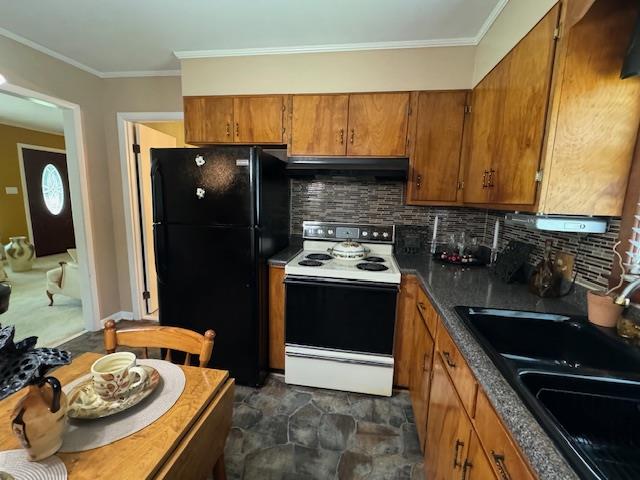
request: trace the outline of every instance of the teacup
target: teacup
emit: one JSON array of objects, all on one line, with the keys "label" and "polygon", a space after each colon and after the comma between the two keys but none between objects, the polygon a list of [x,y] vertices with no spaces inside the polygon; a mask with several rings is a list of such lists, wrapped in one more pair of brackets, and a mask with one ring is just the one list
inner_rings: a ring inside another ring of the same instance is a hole
[{"label": "teacup", "polygon": [[117,352],[105,356],[93,363],[91,369],[94,391],[98,395],[104,400],[109,401],[123,399],[133,392],[147,380],[147,373],[142,367],[136,366],[136,355],[130,352]]}]

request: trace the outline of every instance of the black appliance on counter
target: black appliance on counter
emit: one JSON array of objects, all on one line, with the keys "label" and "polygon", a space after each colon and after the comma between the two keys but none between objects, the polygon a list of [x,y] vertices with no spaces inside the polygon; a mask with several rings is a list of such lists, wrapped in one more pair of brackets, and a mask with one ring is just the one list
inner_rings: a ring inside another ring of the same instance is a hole
[{"label": "black appliance on counter", "polygon": [[268,316],[267,259],[287,246],[289,231],[289,180],[285,175],[286,163],[256,147],[234,146],[221,146],[212,148],[188,148],[152,149],[152,181],[155,254],[159,296],[159,319],[161,324],[188,328],[203,334],[208,329],[215,329],[216,335],[210,366],[228,370],[238,383],[246,385],[260,385],[266,376],[268,356]]}]

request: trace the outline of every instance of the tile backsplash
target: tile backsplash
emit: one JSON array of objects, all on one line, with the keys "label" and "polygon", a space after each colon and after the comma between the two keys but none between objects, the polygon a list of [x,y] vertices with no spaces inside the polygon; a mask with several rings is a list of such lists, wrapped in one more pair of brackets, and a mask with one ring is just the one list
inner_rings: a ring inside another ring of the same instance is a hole
[{"label": "tile backsplash", "polygon": [[423,227],[431,233],[435,216],[439,216],[438,241],[445,243],[450,233],[458,233],[464,229],[487,245],[491,245],[496,218],[501,220],[500,249],[510,240],[519,240],[535,245],[529,261],[534,265],[541,259],[545,240],[552,239],[554,249],[576,254],[577,283],[593,289],[606,287],[614,258],[612,247],[617,240],[620,228],[620,218],[611,219],[608,231],[604,234],[578,235],[580,234],[535,231],[514,225],[504,225],[502,212],[460,207],[425,207],[404,205],[404,184],[396,181],[378,181],[371,179],[340,177],[326,177],[310,180],[291,179],[291,233],[299,236],[302,232],[302,221],[307,220],[316,220],[340,222],[407,225]]}]

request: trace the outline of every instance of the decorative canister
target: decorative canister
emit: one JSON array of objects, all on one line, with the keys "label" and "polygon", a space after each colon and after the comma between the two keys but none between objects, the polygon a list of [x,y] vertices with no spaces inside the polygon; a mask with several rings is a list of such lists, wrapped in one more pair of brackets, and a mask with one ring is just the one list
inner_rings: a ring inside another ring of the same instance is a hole
[{"label": "decorative canister", "polygon": [[54,377],[44,377],[37,384],[28,386],[26,395],[20,400],[15,409],[11,419],[13,431],[27,452],[30,460],[36,461],[45,459],[56,453],[61,448],[66,422],[67,399],[62,390],[60,382]]},{"label": "decorative canister", "polygon": [[19,236],[15,237],[10,237],[10,243],[5,248],[8,261],[13,272],[21,272],[31,270],[32,268],[35,257],[35,250],[33,244],[30,243],[25,236]]}]

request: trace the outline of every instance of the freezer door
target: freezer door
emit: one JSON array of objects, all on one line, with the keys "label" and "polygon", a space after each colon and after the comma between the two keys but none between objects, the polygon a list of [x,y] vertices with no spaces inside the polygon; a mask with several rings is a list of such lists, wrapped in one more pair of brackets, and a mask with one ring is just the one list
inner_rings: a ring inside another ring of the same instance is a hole
[{"label": "freezer door", "polygon": [[256,224],[255,211],[255,149],[248,147],[221,147],[202,149],[183,148],[177,149],[152,149],[152,179],[154,222],[173,224],[247,226]]},{"label": "freezer door", "polygon": [[229,370],[240,384],[255,385],[260,382],[261,372],[266,366],[260,356],[267,339],[260,336],[260,323],[265,321],[259,313],[258,305],[256,264],[254,256],[255,246],[255,230],[251,228],[231,227],[202,227],[156,224],[154,228],[159,292],[159,316],[161,324],[187,328],[202,333],[212,328],[216,333],[211,364],[214,368]]}]

